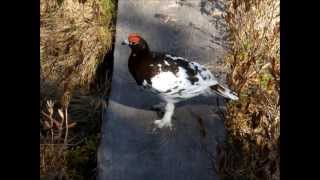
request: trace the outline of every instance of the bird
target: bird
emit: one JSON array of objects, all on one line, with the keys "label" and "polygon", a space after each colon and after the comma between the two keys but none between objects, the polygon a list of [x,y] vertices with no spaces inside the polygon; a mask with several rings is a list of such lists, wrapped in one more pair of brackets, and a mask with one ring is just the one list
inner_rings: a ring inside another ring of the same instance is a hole
[{"label": "bird", "polygon": [[153,124],[159,129],[166,127],[172,129],[172,119],[174,112],[176,103],[201,95],[214,95],[215,93],[225,98],[237,101],[239,99],[237,93],[236,93],[228,88],[221,85],[211,72],[204,66],[196,62],[190,61],[188,59],[165,52],[156,52],[151,50],[145,39],[141,37],[138,33],[129,33],[128,37],[121,43],[130,47],[131,51],[128,60],[128,68],[130,73],[133,77],[138,86],[160,97],[162,101],[159,105],[155,105],[155,108],[160,108],[161,106],[164,110],[163,118],[154,120]]}]

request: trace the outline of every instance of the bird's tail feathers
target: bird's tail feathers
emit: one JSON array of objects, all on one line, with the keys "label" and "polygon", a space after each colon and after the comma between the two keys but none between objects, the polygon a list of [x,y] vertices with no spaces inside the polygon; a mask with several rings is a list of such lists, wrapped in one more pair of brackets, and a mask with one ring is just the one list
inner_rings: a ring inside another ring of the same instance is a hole
[{"label": "bird's tail feathers", "polygon": [[237,94],[231,90],[222,86],[218,84],[214,85],[209,87],[218,94],[226,98],[234,100],[238,100],[239,99]]}]

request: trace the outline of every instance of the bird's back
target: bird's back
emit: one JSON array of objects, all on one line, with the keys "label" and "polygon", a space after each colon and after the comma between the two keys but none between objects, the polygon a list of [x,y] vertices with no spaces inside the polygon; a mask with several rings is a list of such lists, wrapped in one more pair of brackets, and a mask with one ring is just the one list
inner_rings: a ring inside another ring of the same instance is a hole
[{"label": "bird's back", "polygon": [[[166,100],[175,102],[190,98],[202,94],[210,86],[214,85],[218,83],[210,71],[203,66],[195,62],[191,62],[184,58],[180,57],[173,56],[165,53],[154,52],[150,52],[150,56],[139,59],[140,63],[138,63],[140,68],[139,72],[133,72],[142,75],[143,73],[145,77],[139,76],[141,82],[144,87],[159,95]],[[143,68],[144,73],[141,72]]]}]

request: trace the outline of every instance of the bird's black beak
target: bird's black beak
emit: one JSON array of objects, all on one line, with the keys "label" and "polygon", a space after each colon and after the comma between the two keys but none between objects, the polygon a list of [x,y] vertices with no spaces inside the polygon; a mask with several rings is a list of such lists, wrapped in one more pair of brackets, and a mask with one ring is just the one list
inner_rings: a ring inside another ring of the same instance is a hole
[{"label": "bird's black beak", "polygon": [[123,40],[121,44],[122,45],[129,45],[129,41],[127,40]]}]

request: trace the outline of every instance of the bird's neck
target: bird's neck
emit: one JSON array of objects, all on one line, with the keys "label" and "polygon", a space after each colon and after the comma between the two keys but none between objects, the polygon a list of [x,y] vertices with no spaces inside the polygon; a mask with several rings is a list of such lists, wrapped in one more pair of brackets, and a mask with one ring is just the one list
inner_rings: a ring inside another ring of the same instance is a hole
[{"label": "bird's neck", "polygon": [[139,56],[150,54],[150,53],[149,49],[140,49],[138,50],[132,50],[131,54],[132,54],[141,55]]},{"label": "bird's neck", "polygon": [[132,49],[131,53],[131,57],[135,58],[133,59],[138,59],[147,57],[151,55],[151,53],[148,47],[147,48],[141,49]]},{"label": "bird's neck", "polygon": [[144,66],[153,62],[151,62],[152,60],[152,56],[150,51],[148,50],[150,49],[144,49],[142,50],[137,50],[139,51],[132,50],[131,53],[129,60],[129,66],[133,67],[136,66],[140,66],[140,65]]}]

